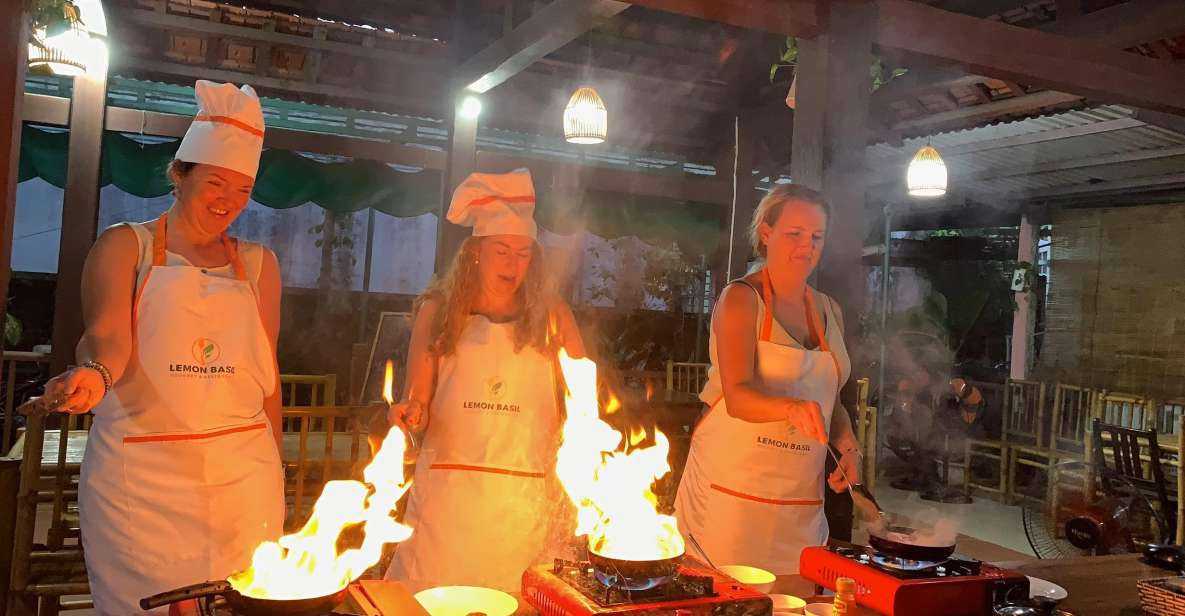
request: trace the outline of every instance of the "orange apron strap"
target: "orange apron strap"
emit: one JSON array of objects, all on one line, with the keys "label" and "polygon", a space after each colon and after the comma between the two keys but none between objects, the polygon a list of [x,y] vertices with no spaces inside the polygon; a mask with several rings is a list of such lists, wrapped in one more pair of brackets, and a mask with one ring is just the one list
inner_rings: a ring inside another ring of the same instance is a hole
[{"label": "orange apron strap", "polygon": [[[822,327],[817,317],[817,308],[809,286],[805,291],[804,301],[807,311],[808,325],[818,341],[819,347],[822,351],[828,353],[832,360],[836,371],[837,381],[842,380],[842,375],[840,365],[837,357],[831,350],[826,337],[826,332]],[[838,386],[842,386],[841,382]]]},{"label": "orange apron strap", "polygon": [[[153,246],[153,266],[163,266],[167,264],[167,212],[159,217],[154,235]],[[229,263],[233,267],[237,280],[248,281],[245,269],[239,256],[236,243],[227,234],[223,233],[221,239],[227,255]]]},{"label": "orange apron strap", "polygon": [[773,307],[772,282],[767,268],[762,268],[763,280],[763,288],[762,292],[764,305],[764,316],[759,340],[769,342],[771,337],[773,318]]},{"label": "orange apron strap", "polygon": [[166,245],[167,213],[164,213],[158,218],[153,241],[153,266],[163,266],[167,264],[166,251]]},{"label": "orange apron strap", "polygon": [[245,270],[237,249],[237,241],[232,239],[224,232],[221,238],[229,260],[235,272],[236,279],[244,282],[248,280]]}]

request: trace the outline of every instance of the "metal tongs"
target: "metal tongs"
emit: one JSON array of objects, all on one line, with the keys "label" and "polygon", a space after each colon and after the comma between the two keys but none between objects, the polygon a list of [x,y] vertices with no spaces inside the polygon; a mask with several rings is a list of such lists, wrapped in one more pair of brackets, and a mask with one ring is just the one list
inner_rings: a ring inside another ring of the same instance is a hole
[{"label": "metal tongs", "polygon": [[861,511],[873,522],[884,519],[886,514],[870,491],[862,483],[854,484],[849,480],[840,461],[830,446],[825,446],[828,452],[834,460],[841,475],[846,483],[854,504]]}]

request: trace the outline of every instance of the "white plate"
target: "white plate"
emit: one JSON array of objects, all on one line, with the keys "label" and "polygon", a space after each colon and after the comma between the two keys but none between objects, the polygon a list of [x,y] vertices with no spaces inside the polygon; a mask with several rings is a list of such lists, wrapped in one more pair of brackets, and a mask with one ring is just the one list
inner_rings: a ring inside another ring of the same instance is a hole
[{"label": "white plate", "polygon": [[506,593],[488,588],[459,586],[432,588],[418,592],[413,596],[431,616],[465,616],[474,612],[480,612],[490,616],[509,616],[517,610],[518,602],[514,597]]},{"label": "white plate", "polygon": [[1068,596],[1068,592],[1060,586],[1046,580],[1039,578],[1028,576],[1030,587],[1030,598],[1042,597],[1057,601],[1063,600]]}]

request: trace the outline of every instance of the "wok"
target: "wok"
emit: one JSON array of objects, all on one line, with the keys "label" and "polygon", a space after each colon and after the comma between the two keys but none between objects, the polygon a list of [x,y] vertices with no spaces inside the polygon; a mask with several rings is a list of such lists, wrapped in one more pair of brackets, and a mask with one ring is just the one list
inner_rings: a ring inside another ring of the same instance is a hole
[{"label": "wok", "polygon": [[596,553],[590,548],[588,552],[588,559],[598,580],[605,585],[632,591],[647,590],[669,582],[677,576],[680,563],[682,562],[683,554],[668,558],[652,560],[628,560],[604,556]]},{"label": "wok", "polygon": [[919,531],[911,527],[886,525],[882,528],[875,528],[870,530],[869,539],[869,545],[878,552],[888,556],[917,561],[942,561],[948,559],[955,551],[954,543],[943,545],[934,545],[930,542],[921,543],[914,540]]},{"label": "wok", "polygon": [[322,616],[329,613],[344,601],[348,589],[344,588],[332,594],[319,597],[296,599],[262,599],[243,595],[233,588],[228,581],[212,581],[192,585],[154,595],[140,600],[141,609],[147,610],[187,600],[205,597],[222,596],[233,611],[244,616]]}]

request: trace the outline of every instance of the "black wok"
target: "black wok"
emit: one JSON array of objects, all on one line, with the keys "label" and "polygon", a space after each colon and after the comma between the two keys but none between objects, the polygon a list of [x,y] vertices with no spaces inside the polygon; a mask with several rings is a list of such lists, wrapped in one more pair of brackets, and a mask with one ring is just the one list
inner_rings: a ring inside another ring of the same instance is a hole
[{"label": "black wok", "polygon": [[345,600],[346,587],[328,596],[298,599],[262,599],[243,595],[233,588],[228,581],[218,581],[195,584],[155,595],[140,600],[140,608],[147,610],[183,601],[205,597],[222,596],[233,611],[244,616],[321,616],[330,612]]},{"label": "black wok", "polygon": [[916,561],[942,561],[948,559],[955,551],[954,542],[947,545],[932,545],[933,542],[916,542],[912,540],[919,533],[917,529],[901,526],[887,526],[870,530],[869,539],[869,545],[878,552],[887,556]]},{"label": "black wok", "polygon": [[636,591],[647,590],[669,582],[675,578],[684,554],[669,558],[652,560],[627,560],[604,556],[588,549],[588,559],[596,576],[603,584],[626,590]]}]

